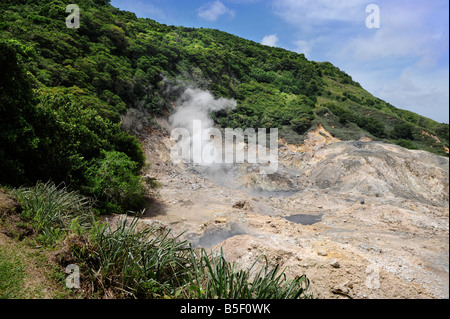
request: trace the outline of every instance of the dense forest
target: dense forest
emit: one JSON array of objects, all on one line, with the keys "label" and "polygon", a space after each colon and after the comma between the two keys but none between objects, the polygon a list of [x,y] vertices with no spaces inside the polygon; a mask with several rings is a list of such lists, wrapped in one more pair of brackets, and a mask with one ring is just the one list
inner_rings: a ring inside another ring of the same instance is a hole
[{"label": "dense forest", "polygon": [[308,131],[320,123],[336,137],[343,140],[358,139],[364,136],[400,145],[412,149],[420,149],[446,156],[445,147],[449,147],[449,126],[395,107],[371,95],[347,74],[328,62],[308,61],[303,54],[266,46],[216,30],[168,26],[149,19],[138,19],[134,13],[122,11],[110,5],[108,0],[77,0],[80,7],[81,24],[79,28],[67,28],[66,2],[58,0],[6,0],[0,4],[0,184],[13,186],[30,185],[38,181],[64,182],[72,188],[98,200],[99,208],[114,212],[139,207],[144,188],[139,172],[146,161],[137,137],[121,128],[121,120],[130,108],[143,110],[151,117],[167,116],[173,98],[164,92],[165,79],[181,80],[211,92],[216,96],[236,99],[237,109],[213,113],[216,123],[223,127],[279,127],[281,137],[292,143],[302,143]]}]

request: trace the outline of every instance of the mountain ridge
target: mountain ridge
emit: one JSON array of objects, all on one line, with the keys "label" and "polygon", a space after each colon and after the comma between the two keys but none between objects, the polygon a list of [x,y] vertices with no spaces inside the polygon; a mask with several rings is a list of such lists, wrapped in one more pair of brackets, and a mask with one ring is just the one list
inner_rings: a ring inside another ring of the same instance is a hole
[{"label": "mountain ridge", "polygon": [[[81,23],[78,29],[68,29],[65,23],[67,17],[66,4],[59,0],[31,1],[10,0],[1,4],[0,40],[6,60],[2,61],[3,79],[2,94],[5,98],[1,124],[3,129],[1,157],[12,176],[0,178],[3,183],[17,185],[21,183],[48,179],[71,184],[92,194],[99,180],[92,181],[92,172],[106,156],[102,151],[122,153],[134,163],[136,173],[144,164],[143,155],[133,134],[120,133],[118,128],[130,109],[137,109],[144,115],[140,120],[149,125],[156,125],[154,119],[169,114],[177,92],[165,92],[165,79],[180,81],[210,92],[216,97],[235,99],[238,105],[235,109],[215,112],[212,116],[217,126],[234,128],[279,128],[280,136],[289,143],[301,145],[309,132],[321,124],[333,137],[343,140],[357,140],[367,138],[400,145],[407,148],[424,150],[448,157],[449,137],[448,124],[437,122],[409,111],[398,109],[367,92],[346,73],[328,62],[309,61],[303,55],[280,48],[269,47],[219,30],[168,26],[149,19],[137,18],[134,13],[119,10],[103,0],[79,0]],[[23,88],[8,87],[8,78],[22,79]],[[21,130],[9,125],[20,119],[23,123]],[[24,143],[18,148],[17,139],[20,135]],[[54,160],[49,159],[48,154],[59,154]],[[76,118],[76,112],[82,112],[83,116]],[[56,130],[66,132],[56,135]]]}]

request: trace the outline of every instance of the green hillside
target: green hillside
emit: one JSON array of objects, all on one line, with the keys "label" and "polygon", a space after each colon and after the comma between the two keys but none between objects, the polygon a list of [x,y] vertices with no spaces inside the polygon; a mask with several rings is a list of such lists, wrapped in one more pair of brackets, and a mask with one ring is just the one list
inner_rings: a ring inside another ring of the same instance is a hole
[{"label": "green hillside", "polygon": [[106,208],[116,209],[137,206],[143,190],[138,174],[145,161],[138,139],[121,130],[120,119],[130,108],[144,109],[153,117],[166,115],[173,98],[164,93],[165,79],[182,79],[219,96],[236,99],[238,108],[213,114],[216,122],[223,127],[278,127],[283,138],[292,143],[302,143],[306,133],[320,123],[335,136],[343,140],[367,137],[448,156],[445,150],[449,145],[449,126],[395,107],[371,95],[343,71],[327,62],[308,61],[303,54],[266,46],[216,30],[167,26],[148,19],[137,19],[135,14],[114,8],[105,0],[79,0],[81,23],[79,30],[66,28],[66,3],[58,0],[6,0],[0,6],[0,183],[16,186],[51,179],[57,183],[64,182],[88,195],[98,198]]}]

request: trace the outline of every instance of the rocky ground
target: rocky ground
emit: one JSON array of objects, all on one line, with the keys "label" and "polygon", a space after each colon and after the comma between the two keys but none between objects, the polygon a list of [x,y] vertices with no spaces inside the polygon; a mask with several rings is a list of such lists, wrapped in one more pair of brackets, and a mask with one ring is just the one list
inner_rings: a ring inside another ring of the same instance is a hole
[{"label": "rocky ground", "polygon": [[261,254],[265,255],[270,263],[286,267],[289,276],[307,275],[311,282],[312,291],[317,298],[449,298],[449,159],[421,151],[413,151],[367,139],[343,142],[335,139],[319,125],[302,146],[290,145],[280,140],[279,160],[280,164],[278,172],[272,175],[261,175],[258,168],[251,164],[244,164],[213,170],[181,164],[175,166],[170,159],[171,140],[163,131],[153,131],[142,139],[150,166],[147,175],[158,180],[162,185],[154,199],[149,204],[142,221],[149,224],[163,224],[195,245],[215,250],[222,248],[227,259],[248,268]]}]

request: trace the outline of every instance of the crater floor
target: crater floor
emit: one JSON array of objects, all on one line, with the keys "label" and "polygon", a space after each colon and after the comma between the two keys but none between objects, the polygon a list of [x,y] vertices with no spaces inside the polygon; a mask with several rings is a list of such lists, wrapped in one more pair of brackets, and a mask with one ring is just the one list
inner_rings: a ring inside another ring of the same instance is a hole
[{"label": "crater floor", "polygon": [[[143,140],[150,167],[146,174],[157,179],[162,185],[153,201],[149,203],[142,221],[148,224],[162,224],[197,246],[215,250],[222,248],[228,260],[237,262],[241,267],[248,267],[263,253],[272,265],[279,264],[291,276],[306,274],[311,282],[311,290],[317,298],[449,298],[449,208],[448,159],[424,152],[407,150],[397,146],[364,140],[341,142],[328,136],[319,126],[301,146],[279,144],[279,171],[273,175],[262,175],[250,164],[235,165],[222,171],[214,169],[214,175],[206,169],[182,164],[174,165],[170,159],[171,142],[167,134],[155,131]],[[294,215],[310,215],[318,221],[305,225],[285,219]]]}]

